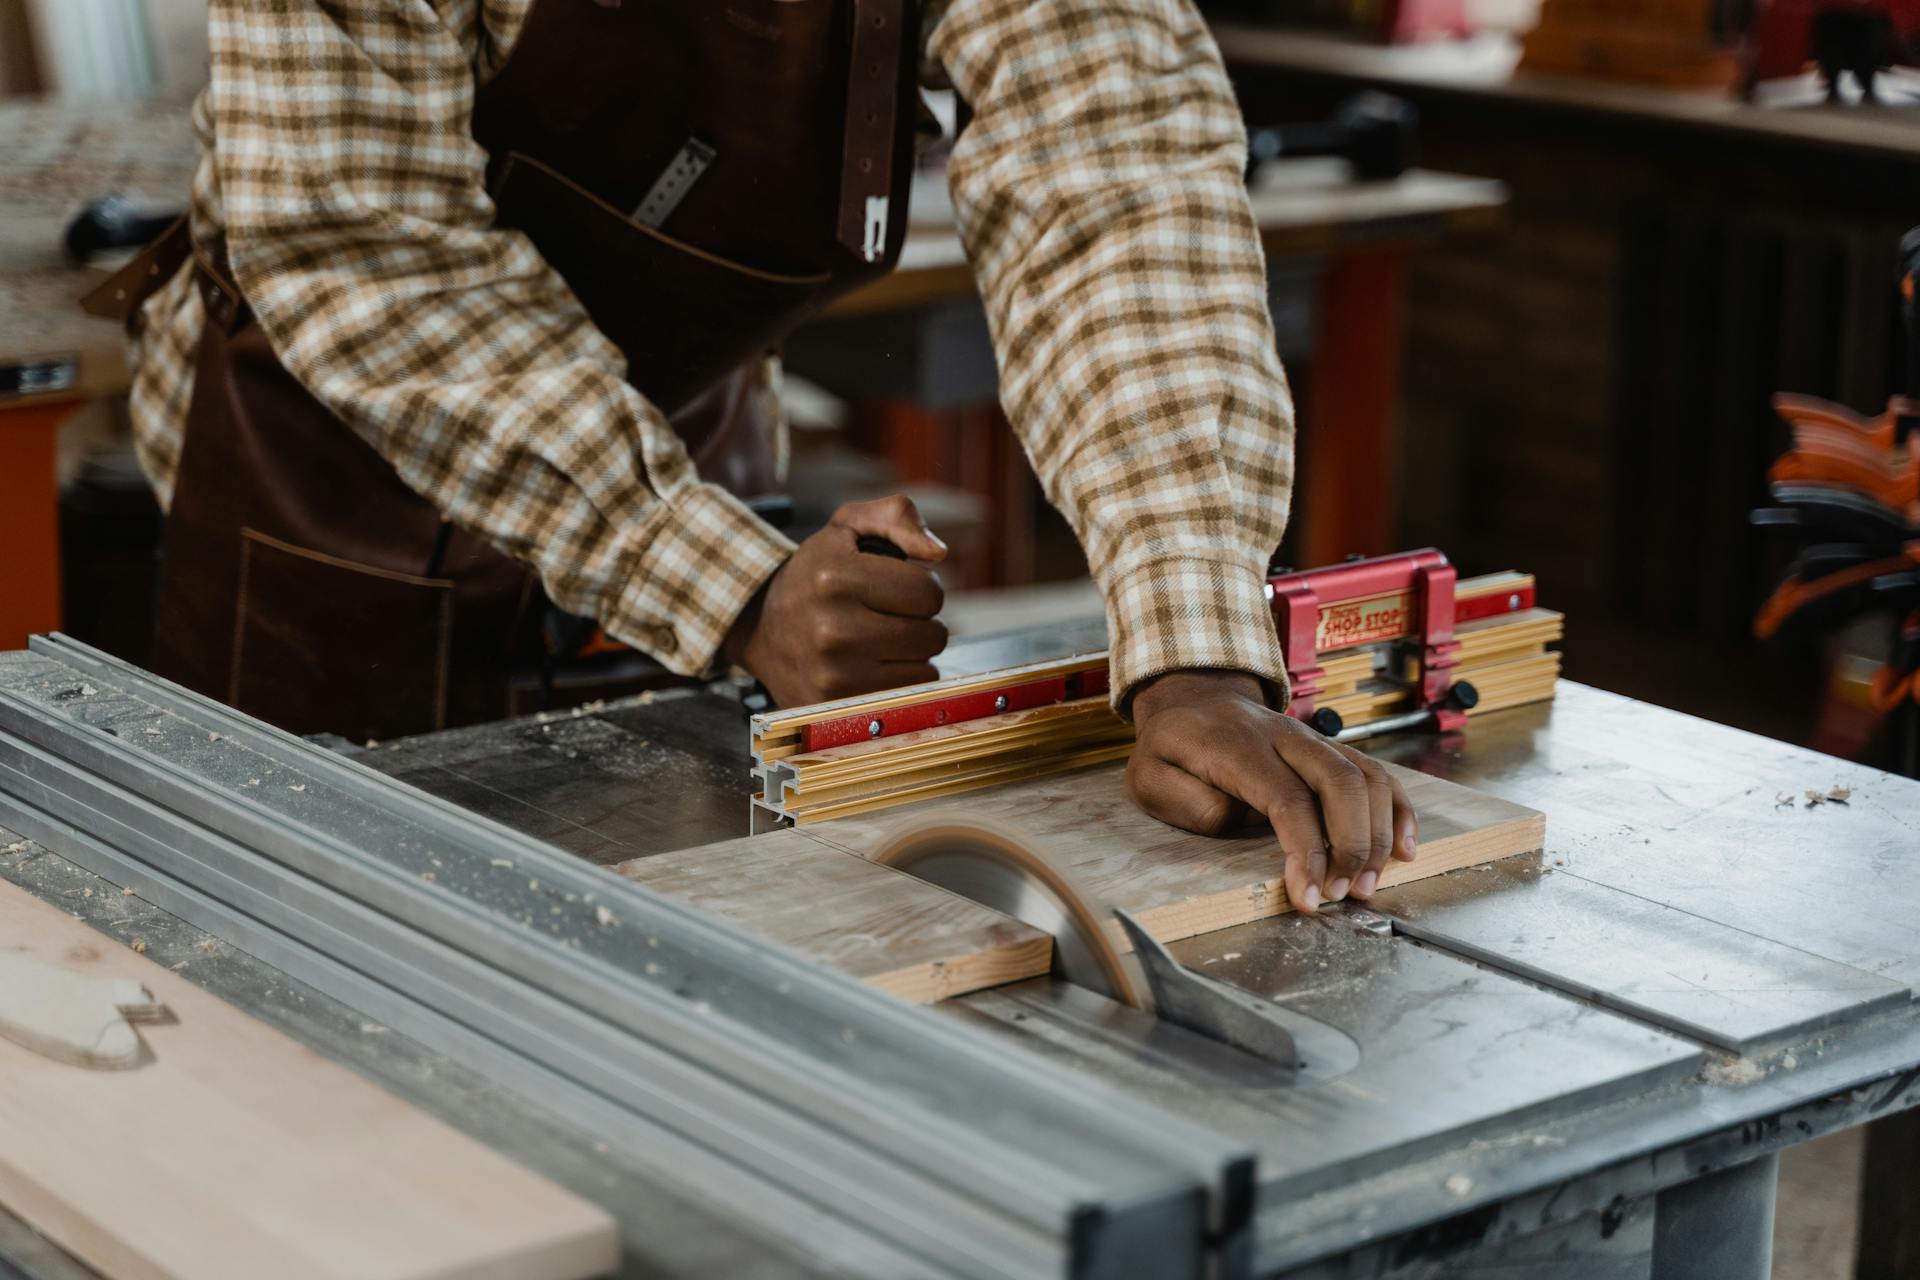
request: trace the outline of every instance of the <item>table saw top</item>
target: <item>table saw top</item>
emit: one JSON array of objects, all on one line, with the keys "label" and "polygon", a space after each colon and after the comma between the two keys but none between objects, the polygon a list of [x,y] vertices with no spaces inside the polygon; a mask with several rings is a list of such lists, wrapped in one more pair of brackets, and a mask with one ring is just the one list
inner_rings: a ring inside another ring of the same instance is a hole
[{"label": "table saw top", "polygon": [[[1399,937],[1358,930],[1343,912],[1264,920],[1175,944],[1183,963],[1278,999],[1351,1035],[1360,1061],[1330,1084],[1281,1093],[1250,1086],[1179,1034],[1043,978],[950,1000],[939,1009],[1254,1144],[1260,1155],[1259,1260],[1273,1270],[1504,1203],[1545,1222],[1586,1213],[1695,1169],[1711,1169],[1920,1100],[1920,1018],[1911,1001],[1920,958],[1920,784],[1565,682],[1555,703],[1481,717],[1455,746],[1411,736],[1372,744],[1381,755],[1547,812],[1546,853],[1393,890],[1378,905],[1398,921]],[[362,755],[364,762],[596,861],[610,864],[746,833],[746,715],[724,696],[687,693],[541,721],[506,722],[399,742]],[[388,1036],[371,1043],[321,999],[293,1006],[271,970],[231,955],[199,976],[231,999],[461,1123],[476,1101],[424,1052]],[[639,1177],[498,1099],[471,1121],[573,1186]],[[990,666],[1099,639],[1096,619],[1080,629],[956,646],[946,667]],[[0,859],[0,874],[75,903],[80,872],[46,856]],[[103,894],[79,904],[112,933],[123,899]],[[740,1266],[781,1247],[747,1232]],[[660,1220],[649,1212],[628,1223],[629,1237]],[[670,1250],[647,1261],[684,1268]],[[189,977],[202,967],[182,941]]]}]

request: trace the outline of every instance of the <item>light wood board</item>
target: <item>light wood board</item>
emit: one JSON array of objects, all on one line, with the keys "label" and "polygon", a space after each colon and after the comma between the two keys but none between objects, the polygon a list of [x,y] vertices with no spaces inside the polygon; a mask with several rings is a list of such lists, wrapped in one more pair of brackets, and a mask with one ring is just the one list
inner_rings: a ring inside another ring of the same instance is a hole
[{"label": "light wood board", "polygon": [[128,1070],[98,1070],[57,1061],[0,1040],[0,1202],[91,1267],[114,1280],[317,1280],[571,1280],[610,1273],[619,1262],[617,1230],[607,1213],[517,1165],[15,886],[0,882],[0,951],[101,980],[133,982],[146,988],[173,1016],[138,1028],[146,1058]]},{"label": "light wood board", "polygon": [[[1135,807],[1124,792],[1124,765],[1111,764],[808,826],[806,834],[865,857],[879,852],[895,834],[917,824],[959,819],[989,822],[1056,861],[1106,904],[1132,912],[1157,939],[1167,942],[1291,911],[1271,830],[1226,838],[1198,836],[1160,823]],[[1546,822],[1541,813],[1424,774],[1387,765],[1405,789],[1419,816],[1421,846],[1415,863],[1389,862],[1381,882],[1382,888],[1543,848]]]},{"label": "light wood board", "polygon": [[1051,938],[1043,932],[945,891],[816,841],[791,829],[622,862],[612,869],[660,893],[727,920],[752,933],[789,946],[813,960],[917,1003],[926,1003],[1043,974],[1051,967]]},{"label": "light wood board", "polygon": [[53,1060],[100,1069],[131,1068],[143,1061],[144,1047],[131,1023],[159,1020],[167,1012],[139,982],[77,973],[12,951],[0,950],[0,1039],[6,1039]]}]

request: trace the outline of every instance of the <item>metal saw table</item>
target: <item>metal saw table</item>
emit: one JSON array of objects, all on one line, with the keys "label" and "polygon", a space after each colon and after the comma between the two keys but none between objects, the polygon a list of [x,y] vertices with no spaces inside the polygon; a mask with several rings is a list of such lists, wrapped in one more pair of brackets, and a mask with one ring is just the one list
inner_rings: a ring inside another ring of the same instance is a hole
[{"label": "metal saw table", "polygon": [[[1065,1063],[1108,1087],[1248,1143],[1258,1154],[1253,1271],[1308,1277],[1688,1277],[1764,1275],[1775,1159],[1782,1147],[1920,1105],[1920,785],[1563,681],[1557,703],[1477,718],[1461,743],[1406,737],[1372,744],[1380,754],[1546,812],[1546,853],[1393,889],[1378,900],[1389,931],[1344,910],[1268,919],[1173,945],[1187,966],[1273,997],[1347,1033],[1359,1047],[1358,1065],[1327,1084],[1265,1089],[1198,1054],[1184,1033],[1046,978],[977,993],[937,1006],[942,1015]],[[0,858],[0,873],[128,940],[250,1012],[616,1211],[625,1229],[631,1274],[825,1274],[833,1264],[765,1231],[748,1205],[701,1202],[523,1101],[231,948],[210,958],[195,946],[204,936],[138,899],[84,890],[101,882],[51,854],[34,849]],[[574,717],[493,724],[394,743],[358,756],[365,763],[599,863],[741,836],[747,826],[745,714],[724,696],[687,692]],[[944,667],[983,669],[1100,642],[1097,625],[957,645]],[[60,1279],[81,1273],[0,1218],[0,1271]],[[1807,806],[1805,791],[1851,788],[1846,800]]]}]

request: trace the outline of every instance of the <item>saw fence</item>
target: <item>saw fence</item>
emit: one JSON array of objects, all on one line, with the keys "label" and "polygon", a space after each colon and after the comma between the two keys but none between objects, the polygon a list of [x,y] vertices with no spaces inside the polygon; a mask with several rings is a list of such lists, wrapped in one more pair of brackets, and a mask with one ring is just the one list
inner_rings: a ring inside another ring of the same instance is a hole
[{"label": "saw fence", "polygon": [[[756,782],[755,829],[828,820],[1125,758],[1132,746],[1133,726],[1110,708],[1106,652],[1098,652],[753,717],[751,733]],[[1421,694],[1416,662],[1407,654],[1412,614],[1400,592],[1320,603],[1314,712],[1343,737],[1363,736],[1369,726],[1396,723],[1418,708]],[[1464,714],[1471,716],[1552,698],[1562,656],[1548,648],[1563,636],[1563,614],[1535,606],[1535,582],[1529,574],[1506,572],[1460,581],[1453,598],[1461,620],[1452,627],[1453,683],[1470,685],[1478,699]]]}]

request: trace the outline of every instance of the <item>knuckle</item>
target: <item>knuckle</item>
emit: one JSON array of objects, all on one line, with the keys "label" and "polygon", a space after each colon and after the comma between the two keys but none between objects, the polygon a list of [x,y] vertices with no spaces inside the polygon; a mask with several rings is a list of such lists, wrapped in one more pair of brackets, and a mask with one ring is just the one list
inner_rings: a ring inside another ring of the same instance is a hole
[{"label": "knuckle", "polygon": [[1234,814],[1235,806],[1231,799],[1223,794],[1216,793],[1198,807],[1193,815],[1192,830],[1204,835],[1215,836],[1222,834],[1230,827]]},{"label": "knuckle", "polygon": [[1343,801],[1353,803],[1364,801],[1367,797],[1368,783],[1366,774],[1350,761],[1343,760],[1329,771],[1328,784],[1333,793]]},{"label": "knuckle", "polygon": [[849,666],[833,665],[823,672],[821,682],[826,692],[821,700],[828,700],[856,695],[865,691],[867,686],[858,678],[856,670]]},{"label": "knuckle", "polygon": [[853,639],[849,625],[838,614],[823,612],[813,620],[814,648],[827,653],[840,653],[852,647]]}]

